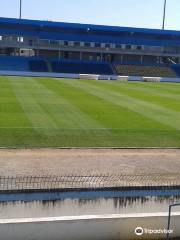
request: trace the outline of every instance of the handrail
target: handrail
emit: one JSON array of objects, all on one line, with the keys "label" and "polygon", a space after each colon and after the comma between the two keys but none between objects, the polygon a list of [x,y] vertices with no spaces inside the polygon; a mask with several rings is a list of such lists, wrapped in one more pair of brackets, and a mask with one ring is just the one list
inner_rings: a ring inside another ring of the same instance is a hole
[{"label": "handrail", "polygon": [[58,176],[54,175],[36,176],[8,176],[10,177],[4,176],[0,176],[0,192],[6,191],[27,190],[32,190],[37,189],[35,190],[68,189],[85,189],[116,188],[132,188],[130,189],[139,188],[169,188],[167,189],[174,188],[180,188],[180,177],[178,174],[174,174],[173,177],[169,174],[151,174],[147,175],[141,174],[130,175],[122,174],[118,175],[114,174],[109,174],[105,175],[101,174],[93,175],[82,175],[71,174],[67,175],[62,175]]},{"label": "handrail", "polygon": [[169,240],[170,238],[170,231],[169,233],[170,229],[171,221],[171,216],[172,208],[178,206],[180,206],[180,203],[175,203],[177,204],[173,204],[169,205],[169,210],[168,221],[167,234],[167,238],[165,239]]}]

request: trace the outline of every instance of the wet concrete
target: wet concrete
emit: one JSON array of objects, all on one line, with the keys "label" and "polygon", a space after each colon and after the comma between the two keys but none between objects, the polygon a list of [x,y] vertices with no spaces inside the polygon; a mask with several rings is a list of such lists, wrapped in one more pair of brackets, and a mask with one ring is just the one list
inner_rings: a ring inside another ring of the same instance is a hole
[{"label": "wet concrete", "polygon": [[[27,194],[11,194],[2,196],[0,193],[0,219],[21,218],[51,217],[67,216],[71,216],[99,214],[124,214],[143,213],[168,212],[168,208],[170,204],[180,203],[180,189],[172,189],[174,190],[159,191],[161,190],[153,191],[123,191],[115,192],[107,191],[99,192],[101,191],[89,192],[80,192],[82,193],[74,192],[67,192],[63,193],[59,192],[55,193],[39,193],[31,194],[30,193],[31,197],[27,198]],[[180,211],[180,207],[176,207],[175,211]],[[9,197],[9,201],[4,201],[7,200],[7,196]]]}]

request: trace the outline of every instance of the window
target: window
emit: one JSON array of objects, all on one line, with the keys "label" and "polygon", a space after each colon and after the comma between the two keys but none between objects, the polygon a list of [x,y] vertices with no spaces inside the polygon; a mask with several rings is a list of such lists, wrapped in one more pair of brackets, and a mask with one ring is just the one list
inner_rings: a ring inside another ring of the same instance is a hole
[{"label": "window", "polygon": [[64,41],[64,46],[68,46],[68,41]]},{"label": "window", "polygon": [[91,47],[91,43],[89,42],[85,42],[84,45],[86,47]]},{"label": "window", "polygon": [[40,44],[47,45],[49,44],[49,40],[44,39],[40,39],[39,42]]},{"label": "window", "polygon": [[102,47],[101,46],[101,44],[99,43],[95,43],[95,47],[98,48]]},{"label": "window", "polygon": [[132,46],[130,45],[126,45],[126,49],[128,50],[132,49]]},{"label": "window", "polygon": [[78,46],[80,46],[80,42],[74,42],[74,46],[80,47]]},{"label": "window", "polygon": [[58,45],[58,41],[54,40],[50,40],[50,44],[53,45]]},{"label": "window", "polygon": [[105,48],[110,48],[111,47],[110,44],[105,44]]},{"label": "window", "polygon": [[135,48],[138,50],[142,50],[142,45],[141,47],[140,45]]},{"label": "window", "polygon": [[29,41],[29,45],[32,46],[33,44],[33,40],[30,39]]},{"label": "window", "polygon": [[117,43],[116,48],[121,49],[122,49],[122,45],[118,44]]},{"label": "window", "polygon": [[22,37],[18,37],[18,42],[24,42],[24,38]]}]

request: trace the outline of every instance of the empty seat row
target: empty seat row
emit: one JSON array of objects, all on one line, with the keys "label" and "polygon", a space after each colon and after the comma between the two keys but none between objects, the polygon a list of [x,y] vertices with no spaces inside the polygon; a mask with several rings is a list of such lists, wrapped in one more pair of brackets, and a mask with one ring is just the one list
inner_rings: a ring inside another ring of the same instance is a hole
[{"label": "empty seat row", "polygon": [[123,76],[135,76],[158,77],[175,77],[180,76],[180,65],[176,64],[177,65],[165,66],[154,65],[144,66],[146,65],[124,64],[114,63],[111,65],[107,62],[79,61],[81,60],[63,60],[53,59],[47,60],[42,58],[28,57],[4,56],[0,56],[0,70],[11,71],[22,71],[45,72],[67,73],[82,74],[90,74],[107,75],[111,75],[115,74]]},{"label": "empty seat row", "polygon": [[27,58],[23,57],[15,57],[1,56],[0,59],[0,70],[5,71],[28,71],[29,69],[29,62]]},{"label": "empty seat row", "polygon": [[111,66],[107,63],[92,62],[76,61],[52,61],[51,66],[52,64],[52,70],[53,72],[64,73],[75,73],[80,74],[78,73],[85,74],[105,74],[109,75],[113,74],[113,72]]},{"label": "empty seat row", "polygon": [[9,56],[0,56],[0,70],[5,71],[27,71],[44,72],[48,72],[48,69],[46,61],[41,59],[23,57]]},{"label": "empty seat row", "polygon": [[47,63],[45,60],[33,60],[35,59],[29,61],[29,69],[30,71],[39,72],[48,72],[48,68]]},{"label": "empty seat row", "polygon": [[115,67],[116,72],[118,75],[131,76],[138,76],[155,77],[177,77],[177,76],[174,70],[169,67],[165,66],[149,66],[131,65],[125,65],[117,64],[113,67]]}]

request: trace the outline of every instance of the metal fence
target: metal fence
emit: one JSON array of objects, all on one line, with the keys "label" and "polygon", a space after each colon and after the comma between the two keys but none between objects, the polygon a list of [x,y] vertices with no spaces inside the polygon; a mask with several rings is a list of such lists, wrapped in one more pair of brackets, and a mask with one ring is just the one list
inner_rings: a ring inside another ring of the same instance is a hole
[{"label": "metal fence", "polygon": [[147,175],[139,174],[137,175],[97,175],[79,176],[75,175],[53,176],[26,176],[4,177],[0,176],[0,191],[26,190],[40,190],[63,189],[76,189],[80,188],[84,189],[95,188],[95,189],[100,188],[111,188],[120,187],[124,188],[133,187],[173,187],[180,186],[180,174],[155,174]]}]

